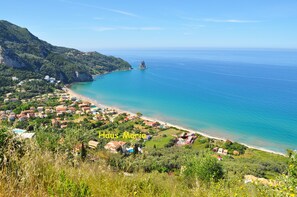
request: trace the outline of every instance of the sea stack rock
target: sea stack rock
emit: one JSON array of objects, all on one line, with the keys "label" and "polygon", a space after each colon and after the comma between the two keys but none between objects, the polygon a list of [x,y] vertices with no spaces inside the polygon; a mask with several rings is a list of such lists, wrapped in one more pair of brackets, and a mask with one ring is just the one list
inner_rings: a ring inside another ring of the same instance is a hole
[{"label": "sea stack rock", "polygon": [[145,70],[147,68],[145,63],[146,62],[142,61],[139,66],[140,71],[141,70]]}]

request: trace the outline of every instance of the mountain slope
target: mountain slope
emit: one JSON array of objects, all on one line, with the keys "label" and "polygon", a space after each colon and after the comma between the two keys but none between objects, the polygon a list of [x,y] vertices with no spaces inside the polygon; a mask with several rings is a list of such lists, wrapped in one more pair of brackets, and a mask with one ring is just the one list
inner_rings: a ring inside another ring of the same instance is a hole
[{"label": "mountain slope", "polygon": [[128,70],[132,68],[127,62],[121,59],[110,56],[106,56],[96,52],[90,52],[86,53],[75,49],[54,46],[46,42],[41,40],[29,32],[26,28],[22,28],[18,26],[3,20],[0,20],[0,63],[17,69],[35,72],[42,76],[48,75],[64,82],[65,83],[84,81],[92,81],[92,75],[99,74],[116,70]]}]

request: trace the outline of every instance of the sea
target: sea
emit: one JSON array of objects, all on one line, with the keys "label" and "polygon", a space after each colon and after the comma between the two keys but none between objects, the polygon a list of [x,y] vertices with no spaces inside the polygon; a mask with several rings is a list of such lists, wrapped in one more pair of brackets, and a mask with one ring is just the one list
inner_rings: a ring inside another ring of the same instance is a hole
[{"label": "sea", "polygon": [[[146,116],[205,133],[212,136],[228,139],[256,147],[278,152],[285,153],[287,149],[297,149],[297,50],[291,49],[149,49],[145,50],[110,50],[98,51],[104,54],[119,57],[130,63],[134,69],[127,71],[119,71],[95,77],[93,82],[74,83],[71,88],[75,92],[107,105],[136,113],[140,112]],[[137,69],[141,61],[145,61],[147,69],[143,70]]]}]

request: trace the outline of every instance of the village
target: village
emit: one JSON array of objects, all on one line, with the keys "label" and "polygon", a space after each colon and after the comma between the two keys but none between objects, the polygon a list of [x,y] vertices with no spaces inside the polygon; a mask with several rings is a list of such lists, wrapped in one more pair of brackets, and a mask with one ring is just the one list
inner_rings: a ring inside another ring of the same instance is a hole
[{"label": "village", "polygon": [[[183,146],[192,145],[199,136],[197,133],[176,129],[166,137],[166,130],[171,128],[166,124],[161,124],[158,122],[144,119],[139,115],[123,113],[119,113],[116,109],[105,107],[106,108],[96,106],[95,104],[78,98],[67,93],[67,89],[62,90],[56,90],[55,92],[42,95],[29,99],[18,100],[17,98],[11,98],[12,93],[6,94],[3,105],[18,102],[19,106],[13,110],[0,111],[0,121],[11,126],[13,132],[19,137],[23,139],[30,139],[35,136],[34,129],[30,122],[38,120],[41,125],[34,125],[37,126],[51,127],[57,130],[63,130],[70,126],[82,124],[80,122],[87,121],[93,123],[100,122],[103,124],[111,123],[116,120],[118,124],[123,124],[128,122],[132,122],[134,129],[136,126],[138,134],[134,130],[111,133],[98,131],[98,137],[88,142],[89,149],[96,149],[101,137],[109,139],[104,148],[112,153],[122,152],[127,153],[132,153],[137,150],[138,153],[142,153],[146,142],[156,138],[155,147],[161,135],[167,142],[163,145],[168,147],[173,146]],[[228,150],[221,147],[213,147],[212,151],[216,153],[218,160],[222,160],[222,155],[228,155]],[[135,144],[142,139],[144,144],[135,148]],[[55,80],[46,76],[45,80],[49,81],[52,84]],[[235,150],[230,154],[235,155],[240,155],[239,151]],[[74,150],[79,150],[80,145],[74,145]],[[135,124],[135,122],[139,122],[142,124]]]}]

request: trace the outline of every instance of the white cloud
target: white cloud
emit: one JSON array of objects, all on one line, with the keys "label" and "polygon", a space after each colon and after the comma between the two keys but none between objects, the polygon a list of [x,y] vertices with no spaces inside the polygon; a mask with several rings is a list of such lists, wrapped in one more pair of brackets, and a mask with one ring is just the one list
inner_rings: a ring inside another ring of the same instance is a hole
[{"label": "white cloud", "polygon": [[140,27],[124,26],[101,26],[93,28],[94,31],[102,32],[107,31],[124,30],[122,31],[151,31],[162,30],[162,28],[158,27],[152,27],[154,26],[150,27],[151,26],[145,27]]},{"label": "white cloud", "polygon": [[120,14],[127,16],[134,17],[139,17],[139,16],[130,12],[125,11],[121,10],[113,9],[106,8],[102,8],[102,9],[112,12]]},{"label": "white cloud", "polygon": [[215,19],[209,18],[207,19],[203,19],[203,21],[208,22],[223,23],[256,23],[261,21],[255,20],[246,20],[230,19]]},{"label": "white cloud", "polygon": [[61,0],[59,1],[75,5],[91,8],[104,10],[115,13],[127,16],[134,17],[139,17],[139,16],[133,13],[121,10],[108,8],[97,6],[89,4],[81,3],[68,0]]},{"label": "white cloud", "polygon": [[248,20],[232,19],[223,19],[207,18],[202,19],[200,18],[184,17],[179,17],[182,19],[192,21],[206,22],[221,23],[257,23],[262,21],[256,20]]}]

